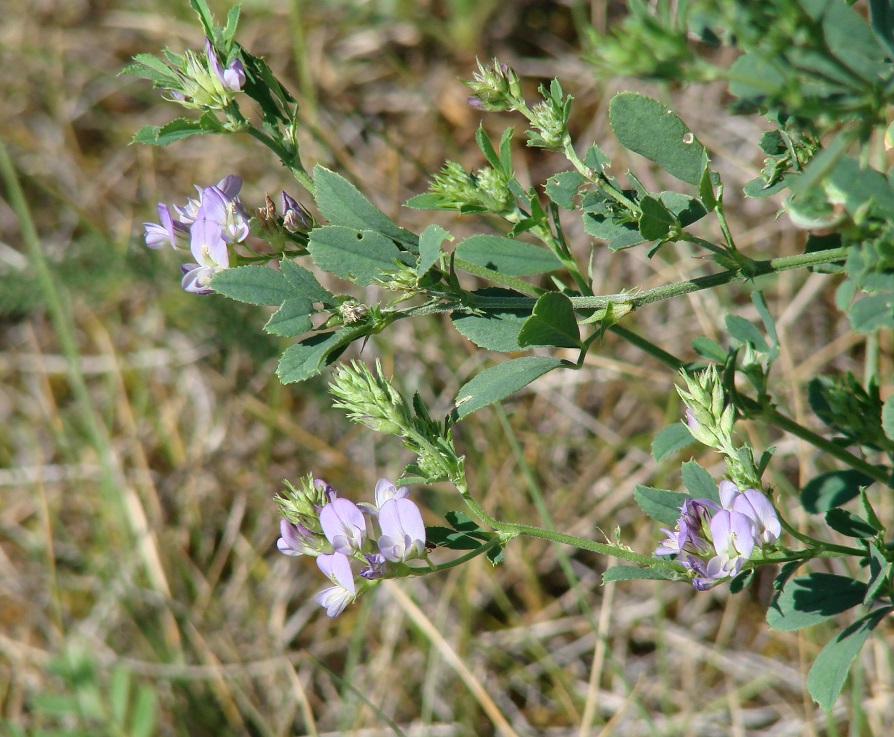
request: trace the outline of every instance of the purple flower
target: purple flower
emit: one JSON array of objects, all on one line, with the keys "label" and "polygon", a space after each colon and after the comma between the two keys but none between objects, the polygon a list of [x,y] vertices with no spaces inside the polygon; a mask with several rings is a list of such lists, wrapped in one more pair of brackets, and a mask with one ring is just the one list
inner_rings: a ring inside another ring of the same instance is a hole
[{"label": "purple flower", "polygon": [[[197,185],[193,185],[199,194],[199,199],[188,198],[186,205],[182,207],[174,206],[179,216],[182,223],[190,224],[196,219],[198,210],[202,205],[203,191],[208,188]],[[242,182],[241,178],[235,175],[227,175],[214,186],[222,193],[228,201],[237,200],[237,196],[242,186]]]},{"label": "purple flower", "polygon": [[378,547],[386,559],[393,562],[404,562],[411,559],[424,557],[425,553],[425,542],[426,536],[425,527],[418,507],[406,498],[392,498],[385,501],[379,509],[378,519],[382,534],[378,540]]},{"label": "purple flower", "polygon": [[250,231],[248,220],[240,202],[237,197],[228,195],[226,191],[217,186],[203,188],[201,195],[201,205],[196,214],[196,218],[203,216],[220,224],[222,231],[222,236],[228,243],[236,243],[244,241],[248,236]]},{"label": "purple flower", "polygon": [[341,498],[337,498],[322,507],[319,518],[321,526],[326,537],[332,545],[336,552],[349,556],[361,550],[366,536],[366,521],[360,509],[351,501]]},{"label": "purple flower", "polygon": [[397,487],[388,479],[383,477],[377,481],[375,489],[375,500],[376,506],[379,510],[384,503],[390,499],[403,499],[409,496],[409,489],[405,486]]},{"label": "purple flower", "polygon": [[716,555],[707,562],[707,572],[709,577],[715,580],[729,576],[735,576],[740,572],[745,561],[750,558],[754,547],[754,525],[748,517],[738,512],[721,509],[711,518],[710,529]]},{"label": "purple flower", "polygon": [[234,60],[225,70],[222,66],[210,40],[206,36],[205,52],[209,64],[209,68],[224,88],[232,92],[240,90],[245,83],[246,77],[244,66],[240,60]]},{"label": "purple flower", "polygon": [[743,514],[753,523],[755,530],[755,541],[757,545],[775,543],[781,533],[781,524],[773,506],[767,497],[758,490],[751,488],[741,491],[732,481],[724,480],[719,483],[719,491],[723,508]]},{"label": "purple flower", "polygon": [[201,216],[202,212],[200,207],[199,218],[192,225],[190,232],[190,249],[197,262],[181,266],[184,273],[181,285],[184,290],[198,294],[208,294],[214,291],[208,287],[214,274],[229,267],[229,257],[227,245],[222,236],[221,224]]},{"label": "purple flower", "polygon": [[282,206],[283,214],[283,226],[290,232],[307,232],[311,230],[313,226],[313,219],[309,212],[299,203],[284,191],[281,191]]},{"label": "purple flower", "polygon": [[157,249],[169,245],[178,250],[181,241],[185,241],[190,228],[182,223],[173,221],[169,207],[163,203],[158,203],[157,208],[160,224],[148,222],[144,223],[145,231],[145,242],[148,248]]},{"label": "purple flower", "polygon": [[385,574],[385,568],[387,564],[385,557],[380,553],[365,553],[364,557],[367,561],[368,567],[361,570],[359,575],[368,580],[373,580],[382,578]]},{"label": "purple flower", "polygon": [[320,551],[320,537],[302,525],[282,519],[280,523],[281,536],[277,541],[277,547],[279,551],[288,556],[310,555],[318,555]]},{"label": "purple flower", "polygon": [[686,499],[681,507],[681,514],[675,530],[661,529],[669,537],[655,550],[655,555],[669,555],[687,552],[696,555],[705,555],[711,552],[713,548],[709,540],[710,534],[709,524],[711,515],[718,509],[717,505],[706,499]]},{"label": "purple flower", "polygon": [[338,552],[318,556],[316,560],[319,568],[332,582],[334,586],[321,590],[314,596],[314,600],[326,609],[327,616],[335,618],[356,598],[356,588],[353,575],[348,557]]}]

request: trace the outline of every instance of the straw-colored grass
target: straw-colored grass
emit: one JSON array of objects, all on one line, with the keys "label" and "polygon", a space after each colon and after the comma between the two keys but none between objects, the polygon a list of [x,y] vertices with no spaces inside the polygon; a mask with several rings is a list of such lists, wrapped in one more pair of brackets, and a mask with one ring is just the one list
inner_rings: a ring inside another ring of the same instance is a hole
[{"label": "straw-colored grass", "polygon": [[[156,694],[157,735],[412,735],[438,737],[484,735],[887,735],[892,721],[890,627],[867,646],[834,713],[821,713],[803,690],[806,673],[832,627],[773,634],[763,622],[772,577],[763,576],[741,596],[649,581],[600,586],[607,559],[534,540],[515,540],[498,569],[481,560],[442,575],[386,584],[331,621],[311,599],[322,582],[314,563],[278,555],[276,493],[282,480],[314,472],[354,499],[370,493],[378,476],[396,476],[408,458],[395,443],[358,428],[330,407],[324,377],[283,388],[272,375],[280,343],[261,334],[263,312],[180,292],[178,262],[168,253],[146,253],[139,236],[157,201],[180,202],[198,184],[238,172],[249,204],[283,188],[304,195],[275,160],[247,140],[206,137],[159,150],[126,145],[135,129],[179,114],[139,80],[114,76],[134,53],[200,45],[201,38],[185,1],[7,2],[0,30],[0,132],[25,200],[6,187],[0,214],[0,733],[36,735],[63,726],[90,735],[119,735],[110,706],[120,669],[131,675],[130,709],[136,708],[138,685]],[[354,180],[403,225],[416,231],[435,220],[461,235],[482,228],[481,222],[399,208],[449,156],[471,167],[481,164],[471,143],[480,115],[465,104],[464,86],[475,59],[500,55],[536,81],[559,75],[576,98],[575,128],[583,144],[596,139],[615,159],[615,174],[636,165],[649,186],[661,178],[615,146],[606,124],[607,101],[626,81],[598,82],[575,55],[574,17],[605,18],[603,3],[266,2],[246,2],[241,40],[292,85],[306,111],[305,154]],[[499,408],[481,411],[456,431],[474,489],[492,514],[601,538],[616,534],[639,551],[652,550],[661,534],[632,503],[634,485],[679,486],[679,463],[655,463],[648,450],[653,433],[678,418],[680,408],[669,371],[609,335],[581,371],[550,374]],[[793,272],[762,283],[787,345],[777,367],[779,400],[801,422],[814,423],[798,392],[817,371],[860,370],[864,340],[849,333],[831,304],[834,278]],[[720,89],[685,90],[674,96],[674,105],[711,150],[724,177],[740,247],[759,257],[795,252],[801,242],[785,221],[773,221],[778,201],[739,202],[734,191],[759,169],[758,121],[726,117]],[[380,335],[352,357],[380,360],[403,392],[419,391],[435,412],[447,412],[459,386],[494,357],[470,349],[441,317]],[[697,334],[723,339],[723,315],[734,306],[750,317],[747,289],[736,287],[646,308],[629,325],[688,359]],[[653,286],[704,272],[707,266],[683,248],[668,248],[649,262],[641,252],[595,253],[598,290]],[[834,467],[799,443],[749,428],[755,446],[779,445],[771,479],[784,504],[810,472]],[[461,504],[448,488],[414,489],[430,521]],[[519,169],[540,183],[562,161],[517,146]],[[72,705],[94,694],[106,716],[85,722]],[[569,219],[569,231],[583,256],[590,245]],[[520,120],[488,115],[493,131]],[[890,374],[890,344],[882,341],[881,358]],[[719,458],[702,454],[701,462],[719,471]]]}]

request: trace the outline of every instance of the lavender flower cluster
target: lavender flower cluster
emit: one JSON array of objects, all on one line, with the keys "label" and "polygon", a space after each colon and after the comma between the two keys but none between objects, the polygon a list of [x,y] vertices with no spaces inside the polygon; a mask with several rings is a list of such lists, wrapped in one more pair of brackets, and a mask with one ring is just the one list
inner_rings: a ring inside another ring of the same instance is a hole
[{"label": "lavender flower cluster", "polygon": [[188,245],[195,262],[181,265],[183,275],[181,286],[187,291],[199,294],[211,294],[209,285],[214,274],[230,266],[229,245],[244,242],[250,233],[249,216],[238,197],[242,184],[241,177],[230,175],[225,177],[215,185],[203,188],[195,185],[199,195],[198,199],[189,198],[183,207],[173,206],[179,218],[175,220],[167,204],[159,203],[157,207],[160,223],[145,223],[145,242],[149,248],[158,249],[168,245],[178,250]]},{"label": "lavender flower cluster", "polygon": [[[211,294],[210,282],[215,274],[230,267],[236,255],[233,248],[240,243],[249,254],[253,251],[245,243],[252,231],[252,217],[238,196],[242,186],[242,179],[235,175],[228,175],[212,186],[206,187],[195,186],[199,199],[188,198],[184,206],[172,206],[177,218],[166,203],[158,203],[159,223],[144,222],[146,246],[155,250],[170,246],[176,250],[189,248],[195,262],[181,265],[183,274],[181,284],[184,290],[197,294]],[[284,234],[287,240],[302,242],[301,235],[307,233],[314,225],[314,219],[307,210],[283,190],[281,194],[282,215],[278,216],[274,205],[268,194],[265,207],[258,211],[258,230],[269,245],[282,244]]]},{"label": "lavender flower cluster", "polygon": [[707,590],[726,578],[738,575],[757,550],[775,543],[781,533],[781,524],[775,509],[767,497],[753,487],[741,491],[732,481],[724,480],[719,483],[720,506],[709,499],[686,499],[681,508],[681,515],[674,530],[662,529],[668,536],[655,551],[657,556],[675,555],[677,561],[693,572],[693,586],[699,590]]},{"label": "lavender flower cluster", "polygon": [[[309,519],[306,513],[302,517],[304,524],[283,519],[280,524],[281,537],[277,542],[278,550],[289,556],[309,555],[315,557],[318,567],[334,585],[315,594],[315,601],[325,608],[328,617],[336,617],[368,587],[381,579],[407,573],[408,569],[422,565],[427,556],[425,527],[419,508],[408,498],[409,490],[406,486],[396,487],[388,478],[380,478],[375,487],[375,504],[355,503],[339,496],[333,488],[317,478],[313,483],[325,503],[315,507],[316,520]],[[361,567],[356,577],[351,562],[358,561]]]}]

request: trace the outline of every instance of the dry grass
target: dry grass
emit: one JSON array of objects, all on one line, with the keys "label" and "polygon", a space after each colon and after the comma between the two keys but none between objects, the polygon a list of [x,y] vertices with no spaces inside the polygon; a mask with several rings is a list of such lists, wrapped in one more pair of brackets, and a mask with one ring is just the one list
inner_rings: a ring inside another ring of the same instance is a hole
[{"label": "dry grass", "polygon": [[[867,650],[834,714],[821,714],[802,690],[806,671],[832,629],[770,634],[763,621],[770,578],[738,597],[649,582],[599,586],[607,561],[533,540],[516,540],[499,570],[479,561],[437,577],[380,587],[333,622],[309,598],[321,583],[314,565],[276,554],[278,482],[312,471],[351,496],[366,494],[380,475],[396,475],[406,459],[394,445],[351,426],[329,407],[323,378],[283,388],[271,377],[278,343],[260,336],[261,312],[180,292],[175,261],[140,249],[140,222],[153,219],[155,201],[180,201],[192,187],[237,171],[245,180],[245,200],[297,185],[249,141],[208,138],[157,150],[126,145],[140,125],[166,121],[173,111],[136,80],[114,76],[133,53],[199,45],[185,1],[34,2],[26,9],[7,0],[0,33],[1,132],[21,179],[61,308],[57,320],[8,199],[0,202],[0,627],[0,718],[33,734],[77,721],[46,713],[46,696],[78,693],[84,685],[51,665],[87,652],[104,695],[114,666],[123,666],[158,695],[158,735],[386,735],[520,735],[885,735],[892,720],[891,651],[881,636]],[[398,208],[448,156],[477,165],[470,143],[478,120],[459,83],[478,56],[503,55],[529,76],[561,76],[575,96],[578,132],[614,153],[605,120],[607,100],[625,82],[597,83],[575,57],[572,15],[564,4],[299,2],[288,9],[246,2],[242,41],[294,85],[307,110],[306,155],[354,178],[406,227],[420,230],[433,216]],[[655,464],[648,451],[651,436],[679,413],[669,373],[610,336],[581,372],[549,375],[500,410],[484,411],[458,431],[472,482],[488,509],[507,519],[544,522],[580,535],[611,536],[618,525],[625,541],[643,552],[655,546],[658,532],[631,503],[634,484],[679,485],[675,464]],[[831,279],[792,273],[763,284],[790,341],[779,366],[781,401],[808,423],[796,392],[819,369],[859,370],[862,349],[830,306]],[[487,361],[435,318],[372,341],[362,358],[380,357],[407,392],[419,390],[436,411],[446,411],[459,386]],[[731,192],[756,172],[756,123],[718,116],[718,90],[682,91],[675,104],[714,153]],[[631,324],[681,354],[695,335],[721,336],[724,310],[749,301],[744,291],[700,294],[643,311]],[[596,256],[601,291],[654,285],[704,272],[704,262],[668,253],[650,262],[637,252]],[[772,219],[775,203],[733,202],[741,247],[753,255],[791,253],[800,244]],[[773,484],[785,495],[824,461],[788,439],[780,443]],[[446,488],[415,491],[434,518],[459,505]],[[519,149],[518,158],[536,183],[559,161]],[[479,224],[436,216],[459,234]],[[117,734],[96,726],[84,734]],[[752,429],[757,446],[771,442]]]}]

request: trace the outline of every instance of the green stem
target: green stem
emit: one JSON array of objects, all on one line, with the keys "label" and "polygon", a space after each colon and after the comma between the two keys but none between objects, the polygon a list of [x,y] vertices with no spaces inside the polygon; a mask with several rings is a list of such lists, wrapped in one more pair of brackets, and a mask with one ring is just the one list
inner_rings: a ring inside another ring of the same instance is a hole
[{"label": "green stem", "polygon": [[894,489],[894,481],[889,470],[884,467],[870,464],[842,447],[801,425],[772,407],[766,407],[756,411],[759,415],[775,426],[796,436],[843,462],[872,479]]},{"label": "green stem", "polygon": [[[751,262],[752,274],[746,274],[740,269],[733,269],[706,276],[683,281],[636,293],[628,292],[606,295],[570,297],[575,310],[604,308],[611,304],[625,304],[634,309],[656,302],[738,281],[808,266],[840,262],[847,258],[848,247],[831,249],[768,260]],[[457,260],[457,267],[506,286],[512,281],[512,288],[535,297],[543,292],[520,280],[502,275],[485,268]],[[476,305],[482,308],[523,309],[531,307],[535,300],[517,297],[491,297],[481,296],[476,298]]]},{"label": "green stem", "polygon": [[497,520],[486,512],[469,492],[464,476],[454,477],[450,480],[459,491],[465,502],[477,517],[507,538],[523,535],[539,538],[622,559],[652,568],[656,567],[675,573],[682,570],[682,566],[637,553],[629,549],[609,544],[599,543],[592,540],[530,525]]},{"label": "green stem", "polygon": [[286,150],[284,146],[262,130],[253,125],[249,124],[241,128],[276,154],[282,163],[302,186],[313,196],[315,192],[315,186],[314,181],[297,159],[297,157]]},{"label": "green stem", "polygon": [[563,153],[569,161],[582,176],[604,194],[638,216],[640,211],[637,205],[620,191],[606,181],[601,172],[596,172],[582,161],[574,148],[571,137],[567,133],[563,142]]},{"label": "green stem", "polygon": [[401,573],[394,577],[399,578],[405,575],[422,576],[430,573],[443,571],[458,566],[483,554],[500,544],[500,538],[495,536],[480,546],[461,556],[455,559],[445,563],[432,566],[428,568],[410,568],[408,573]]}]

